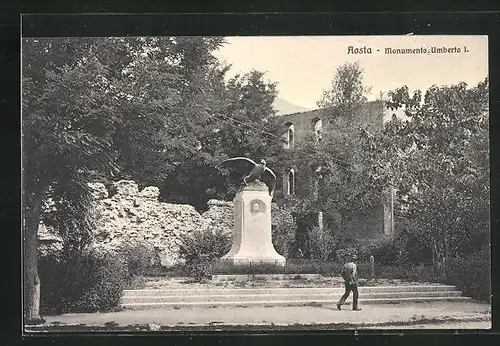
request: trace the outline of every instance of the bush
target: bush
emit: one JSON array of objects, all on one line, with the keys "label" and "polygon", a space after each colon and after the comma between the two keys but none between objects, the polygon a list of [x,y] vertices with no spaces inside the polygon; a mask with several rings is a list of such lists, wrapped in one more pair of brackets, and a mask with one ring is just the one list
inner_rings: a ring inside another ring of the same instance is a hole
[{"label": "bush", "polygon": [[488,249],[484,249],[476,253],[463,258],[458,258],[448,259],[445,266],[446,280],[445,278],[446,283],[454,285],[459,289],[463,291],[465,295],[469,296],[475,299],[490,302],[491,300],[491,288],[490,253]]},{"label": "bush", "polygon": [[397,217],[396,222],[398,225],[396,234],[393,241],[395,245],[395,248],[399,249],[398,260],[401,263],[411,263],[418,264],[422,263],[427,264],[432,264],[432,253],[431,249],[423,237],[419,235],[419,230],[421,227],[412,220],[405,217]]},{"label": "bush", "polygon": [[283,207],[280,207],[273,203],[272,206],[272,241],[273,245],[278,253],[286,257],[289,257],[290,250],[292,249],[295,236],[296,224],[294,219],[290,211]]},{"label": "bush", "polygon": [[388,279],[399,279],[420,282],[440,282],[456,286],[460,290],[466,295],[478,300],[490,302],[491,290],[490,258],[488,249],[484,249],[476,253],[460,258],[448,258],[445,264],[444,269],[440,270],[428,264],[424,264],[414,265],[410,264],[397,266],[375,266],[376,277]]},{"label": "bush", "polygon": [[358,240],[354,241],[353,247],[358,256],[359,260],[365,261],[369,261],[370,256],[374,256],[376,263],[380,265],[393,265],[398,261],[399,257],[399,250],[392,238],[380,238],[376,239],[368,239]]},{"label": "bush", "polygon": [[327,229],[320,229],[317,225],[307,231],[309,242],[309,253],[311,258],[324,261],[330,260],[335,258],[336,250],[339,244],[339,240],[333,236],[331,230]]},{"label": "bush", "polygon": [[431,265],[419,264],[420,265],[407,264],[405,265],[399,265],[395,266],[387,265],[375,265],[375,273],[377,278],[390,279],[398,279],[417,282],[443,282],[444,278],[444,273],[437,270]]},{"label": "bush", "polygon": [[347,248],[341,248],[336,251],[336,256],[339,262],[344,263],[348,261],[353,255],[357,255],[358,253],[358,251],[354,248],[351,247]]},{"label": "bush", "polygon": [[134,244],[129,244],[120,250],[119,255],[124,259],[127,264],[128,271],[130,275],[137,276],[142,276],[147,275],[151,273],[155,273],[155,268],[160,267],[159,259],[157,254],[152,247],[142,243],[136,243]]},{"label": "bush", "polygon": [[39,259],[39,272],[41,283],[41,309],[42,313],[90,312],[107,311],[119,305],[122,292],[130,277],[125,263],[120,256],[96,250],[86,250],[82,252],[63,255],[49,254]]},{"label": "bush", "polygon": [[292,259],[286,261],[286,273],[291,274],[320,274],[324,276],[338,276],[342,268],[342,264],[333,261],[313,260],[308,260]]},{"label": "bush", "polygon": [[229,252],[231,245],[231,239],[230,235],[219,230],[212,231],[211,228],[203,231],[195,231],[188,235],[184,235],[181,239],[181,243],[179,247],[180,251],[180,256],[185,262],[185,270],[187,275],[198,281],[210,276],[212,267],[214,261]]},{"label": "bush", "polygon": [[393,239],[380,239],[370,244],[369,250],[370,254],[369,256],[374,256],[376,263],[384,265],[389,265],[393,264],[397,262],[399,257],[399,251],[394,242]]}]

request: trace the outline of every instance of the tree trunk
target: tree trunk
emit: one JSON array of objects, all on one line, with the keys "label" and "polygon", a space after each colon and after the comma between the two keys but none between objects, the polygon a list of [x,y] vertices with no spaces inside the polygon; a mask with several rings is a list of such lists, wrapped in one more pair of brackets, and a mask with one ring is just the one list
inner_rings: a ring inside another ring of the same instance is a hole
[{"label": "tree trunk", "polygon": [[431,247],[432,258],[432,262],[433,266],[435,266],[436,260],[436,253],[435,246],[433,243]]},{"label": "tree trunk", "polygon": [[342,212],[341,214],[340,212],[340,217],[341,223],[340,221],[341,234],[345,235],[347,232],[347,217],[346,212]]},{"label": "tree trunk", "polygon": [[25,321],[27,323],[38,323],[42,321],[39,311],[40,303],[40,282],[38,274],[37,248],[38,242],[38,228],[40,220],[41,199],[42,195],[36,195],[26,200],[24,219],[24,245],[23,249],[24,275],[24,301],[23,306]]},{"label": "tree trunk", "polygon": [[437,241],[434,241],[432,250],[433,266],[436,270],[440,271],[441,270],[442,260],[444,256],[443,251],[444,247],[442,243],[438,243]]}]

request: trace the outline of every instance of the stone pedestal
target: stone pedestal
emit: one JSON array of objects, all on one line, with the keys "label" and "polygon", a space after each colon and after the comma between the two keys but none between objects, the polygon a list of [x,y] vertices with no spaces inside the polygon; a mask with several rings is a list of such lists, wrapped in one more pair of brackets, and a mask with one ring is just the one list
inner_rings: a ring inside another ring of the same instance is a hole
[{"label": "stone pedestal", "polygon": [[269,195],[268,188],[264,183],[257,181],[240,189],[233,200],[234,204],[234,226],[232,247],[228,253],[221,259],[236,264],[248,264],[269,263],[284,266],[286,261],[285,257],[277,253],[272,243],[271,226],[271,196]]}]

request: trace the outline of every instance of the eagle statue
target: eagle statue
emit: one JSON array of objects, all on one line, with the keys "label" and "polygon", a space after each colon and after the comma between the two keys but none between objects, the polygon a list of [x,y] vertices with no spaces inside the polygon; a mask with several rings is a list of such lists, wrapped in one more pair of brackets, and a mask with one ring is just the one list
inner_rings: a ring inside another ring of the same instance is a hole
[{"label": "eagle statue", "polygon": [[243,172],[251,172],[243,177],[243,184],[246,185],[252,182],[257,180],[262,182],[266,184],[269,190],[270,197],[273,197],[276,181],[276,177],[273,171],[266,166],[266,161],[262,159],[259,164],[248,158],[244,157],[234,157],[223,161],[220,166],[224,167],[233,168],[241,170]]}]

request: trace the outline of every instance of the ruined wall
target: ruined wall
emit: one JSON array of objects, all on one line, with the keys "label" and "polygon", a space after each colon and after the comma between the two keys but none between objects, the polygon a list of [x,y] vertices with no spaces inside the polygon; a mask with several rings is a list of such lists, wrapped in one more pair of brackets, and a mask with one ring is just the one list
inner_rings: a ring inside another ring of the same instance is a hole
[{"label": "ruined wall", "polygon": [[[314,127],[315,123],[318,119],[322,119],[322,132],[324,133],[328,132],[329,128],[335,128],[335,123],[330,123],[325,117],[324,109],[315,109],[315,110],[283,115],[283,123],[287,124],[290,123],[294,125],[294,135],[296,144],[307,139],[307,136],[314,134]],[[355,120],[356,123],[361,126],[373,130],[380,130],[383,126],[384,117],[390,120],[390,116],[386,109],[383,101],[369,101],[371,102],[366,102],[360,112],[356,115]]]},{"label": "ruined wall", "polygon": [[110,198],[103,184],[91,184],[95,192],[96,203],[99,215],[97,230],[95,236],[95,246],[110,250],[117,250],[128,244],[143,243],[151,245],[159,255],[162,265],[167,266],[174,265],[179,259],[179,252],[180,236],[206,227],[206,223],[194,207],[189,205],[163,203],[158,201],[159,189],[151,186],[139,191],[136,183],[132,181],[118,181],[114,186],[117,192]]},{"label": "ruined wall", "polygon": [[232,234],[234,227],[234,209],[232,201],[221,201],[212,199],[207,202],[209,209],[201,215],[206,223],[206,227],[208,227],[214,231],[218,230],[218,231],[230,233]]},{"label": "ruined wall", "polygon": [[[374,206],[372,212],[368,215],[362,215],[354,209],[347,223],[345,232],[361,237],[369,238],[382,236],[386,230],[388,221],[382,204]],[[295,144],[308,139],[314,132],[314,124],[317,119],[322,119],[323,133],[328,133],[329,129],[334,129],[341,123],[342,119],[338,119],[332,122],[327,121],[324,110],[320,109],[310,111],[283,115],[283,122],[294,124],[295,134]],[[373,132],[379,131],[383,128],[384,118],[386,115],[385,105],[383,101],[366,102],[361,110],[355,117],[355,123]],[[294,167],[295,175],[295,196],[302,198],[309,198],[315,192],[310,189],[314,184],[314,171],[307,167]],[[329,222],[329,227],[335,231],[340,232],[340,220],[333,220],[337,217],[328,214]],[[284,190],[287,185],[286,180],[283,185]]]},{"label": "ruined wall", "polygon": [[[179,247],[181,236],[197,230],[207,230],[226,232],[232,234],[234,223],[234,210],[232,201],[209,200],[208,205],[209,209],[201,215],[191,205],[163,203],[159,201],[159,188],[151,186],[139,191],[137,184],[133,181],[122,180],[114,184],[115,194],[111,196],[105,186],[99,182],[90,184],[98,213],[97,228],[94,235],[94,247],[115,251],[127,246],[142,243],[153,247],[160,258],[161,264],[168,267],[180,262]],[[51,249],[60,249],[60,239],[52,234],[50,229],[42,225],[39,232],[39,247],[42,254]],[[283,213],[273,202],[272,215],[273,228],[278,224],[282,224]]]}]

